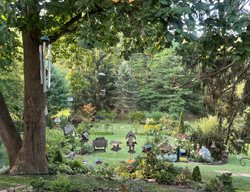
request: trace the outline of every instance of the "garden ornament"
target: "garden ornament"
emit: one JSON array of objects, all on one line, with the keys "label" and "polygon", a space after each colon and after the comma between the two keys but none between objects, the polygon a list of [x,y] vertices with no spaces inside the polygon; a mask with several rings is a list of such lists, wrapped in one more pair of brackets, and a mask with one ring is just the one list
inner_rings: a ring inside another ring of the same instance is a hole
[{"label": "garden ornament", "polygon": [[103,152],[106,152],[106,148],[108,144],[108,141],[103,137],[97,137],[94,141],[93,139],[93,144],[94,150],[101,149],[105,151]]},{"label": "garden ornament", "polygon": [[84,132],[82,135],[81,143],[82,142],[87,142],[89,140],[89,136],[87,132]]},{"label": "garden ornament", "polygon": [[100,158],[97,158],[95,161],[96,164],[102,164],[103,162],[104,161]]},{"label": "garden ornament", "polygon": [[112,145],[112,149],[111,150],[116,152],[120,150],[121,149],[119,145],[122,143],[119,141],[111,141],[110,144]]},{"label": "garden ornament", "polygon": [[215,141],[212,141],[212,145],[210,147],[214,149],[215,147],[216,149]]},{"label": "garden ornament", "polygon": [[[40,38],[41,42],[40,46],[39,44],[39,49],[40,67],[40,81],[43,86],[43,92],[45,92],[50,88],[51,84],[51,47],[52,47],[50,43],[49,44],[50,40],[49,37],[45,35]],[[46,53],[47,51],[47,55]],[[47,63],[47,67],[46,65]]]},{"label": "garden ornament", "polygon": [[127,142],[127,146],[129,147],[129,151],[127,152],[131,153],[134,153],[135,152],[134,149],[136,143],[137,145],[136,141],[136,138],[135,134],[131,131],[127,134],[126,139],[128,139]]},{"label": "garden ornament", "polygon": [[150,151],[153,147],[153,145],[151,144],[147,144],[145,145],[144,145],[142,149],[143,149],[143,153],[144,151],[145,153]]},{"label": "garden ornament", "polygon": [[65,135],[69,135],[73,133],[74,127],[72,124],[69,124],[65,126],[64,129],[64,133]]},{"label": "garden ornament", "polygon": [[246,163],[242,161],[246,160],[250,160],[250,158],[246,157],[244,157],[240,159],[240,163],[242,166],[246,166]]},{"label": "garden ornament", "polygon": [[55,123],[58,124],[62,121],[61,120],[59,117],[56,117],[54,120]]},{"label": "garden ornament", "polygon": [[207,162],[211,162],[212,158],[211,160],[211,154],[209,150],[204,146],[201,146],[203,147],[199,150],[198,154],[199,152],[199,154],[203,159],[204,160]]}]

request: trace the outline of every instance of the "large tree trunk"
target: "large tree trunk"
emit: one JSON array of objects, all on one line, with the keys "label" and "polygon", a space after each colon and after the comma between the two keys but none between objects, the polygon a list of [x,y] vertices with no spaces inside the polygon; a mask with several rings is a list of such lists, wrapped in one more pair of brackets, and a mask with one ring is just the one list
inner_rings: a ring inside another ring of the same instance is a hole
[{"label": "large tree trunk", "polygon": [[40,82],[40,72],[39,49],[39,41],[40,31],[34,29],[30,31],[23,31],[22,33],[24,53],[24,130],[23,143],[22,147],[17,156],[16,161],[11,170],[11,174],[43,174],[48,173],[48,167],[46,158],[45,147],[45,94],[43,91],[43,87]]},{"label": "large tree trunk", "polygon": [[18,153],[22,145],[22,141],[20,136],[15,127],[12,121],[8,110],[3,97],[2,93],[0,93],[0,137],[6,149],[6,150],[9,160],[10,167],[12,167],[16,159]]}]

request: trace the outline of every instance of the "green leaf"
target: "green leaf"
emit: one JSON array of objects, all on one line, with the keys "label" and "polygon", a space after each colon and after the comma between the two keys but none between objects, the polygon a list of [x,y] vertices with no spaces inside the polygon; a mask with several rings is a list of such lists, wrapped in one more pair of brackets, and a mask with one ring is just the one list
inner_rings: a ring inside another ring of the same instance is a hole
[{"label": "green leaf", "polygon": [[7,21],[7,18],[3,15],[1,15],[1,18],[5,21]]}]

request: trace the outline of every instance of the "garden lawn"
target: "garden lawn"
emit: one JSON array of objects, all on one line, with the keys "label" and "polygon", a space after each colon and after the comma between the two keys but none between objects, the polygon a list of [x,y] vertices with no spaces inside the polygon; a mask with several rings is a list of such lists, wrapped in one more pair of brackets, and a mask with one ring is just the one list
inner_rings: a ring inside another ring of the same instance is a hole
[{"label": "garden lawn", "polygon": [[[110,164],[117,164],[121,162],[127,161],[129,159],[135,159],[138,155],[142,155],[142,148],[145,143],[150,139],[149,137],[145,135],[145,131],[142,125],[137,124],[119,123],[114,123],[113,125],[113,130],[114,134],[108,133],[106,132],[111,132],[112,128],[108,129],[103,128],[99,127],[100,128],[95,128],[95,127],[91,129],[92,135],[90,132],[90,138],[91,142],[97,137],[106,137],[104,138],[108,140],[108,147],[106,148],[106,152],[102,151],[98,151],[92,154],[86,155],[83,156],[83,159],[87,161],[88,164],[94,164],[97,158],[98,159],[99,158],[106,162]],[[138,133],[136,136],[136,140],[137,144],[135,147],[135,151],[137,151],[133,154],[128,153],[128,146],[126,146],[126,141],[125,137],[129,131],[134,131],[134,133],[136,128]],[[115,140],[123,143],[119,145],[121,149],[117,152],[111,150],[112,146],[110,142]]]},{"label": "garden lawn", "polygon": [[[232,172],[233,174],[233,184],[236,189],[237,192],[250,192],[250,160],[248,161],[244,161],[246,162],[246,166],[241,166],[239,161],[234,154],[229,156],[229,161],[227,164],[223,165],[209,165],[197,163],[176,163],[173,165],[178,166],[185,167],[187,166],[191,171],[197,165],[199,166],[203,180],[208,180],[216,176],[216,175],[220,175],[223,172]],[[242,176],[241,174],[246,174],[246,176]]]},{"label": "garden lawn", "polygon": [[[106,162],[110,164],[118,164],[123,161],[127,161],[129,159],[135,159],[139,155],[143,155],[142,150],[142,146],[151,139],[145,135],[145,130],[143,126],[139,125],[129,124],[125,122],[118,123],[114,123],[113,126],[114,135],[109,134],[105,134],[104,132],[107,132],[107,128],[106,130],[102,128],[97,129],[97,128],[92,129],[93,132],[103,132],[104,134],[90,135],[90,141],[100,136],[105,137],[108,141],[108,143],[113,140],[117,140],[122,142],[121,146],[121,150],[117,152],[111,151],[112,146],[108,145],[106,152],[97,152],[88,155],[84,155],[83,159],[88,161],[87,162],[93,165],[97,158],[100,158]],[[209,165],[197,163],[175,163],[174,166],[188,167],[191,171],[197,164],[200,168],[201,173],[204,180],[208,180],[220,174],[225,171],[233,172],[233,184],[237,191],[238,192],[250,192],[250,161],[245,161],[247,165],[243,167],[239,162],[235,155],[230,155],[228,164],[222,165]],[[136,127],[139,134],[137,136],[137,144],[135,149],[137,153],[131,154],[128,153],[128,148],[126,145],[125,135],[131,130],[135,130]],[[249,174],[249,177],[240,175],[241,174]]]}]

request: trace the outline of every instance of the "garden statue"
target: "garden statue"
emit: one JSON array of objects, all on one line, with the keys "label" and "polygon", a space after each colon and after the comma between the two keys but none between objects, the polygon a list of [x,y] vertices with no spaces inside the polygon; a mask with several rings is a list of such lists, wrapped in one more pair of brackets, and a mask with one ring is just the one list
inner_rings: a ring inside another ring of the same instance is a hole
[{"label": "garden statue", "polygon": [[74,130],[74,126],[72,124],[68,124],[64,127],[63,131],[64,129],[64,134],[67,135],[71,135],[72,134]]},{"label": "garden statue", "polygon": [[211,162],[212,160],[210,151],[204,146],[202,146],[198,153],[202,158],[204,160],[207,162]]},{"label": "garden statue", "polygon": [[136,137],[135,134],[131,131],[127,134],[126,139],[128,139],[127,142],[127,146],[129,146],[129,151],[127,152],[131,153],[134,153],[135,152],[134,149],[136,143],[137,145],[136,141]]},{"label": "garden statue", "polygon": [[216,148],[215,141],[212,141],[212,145],[210,146],[213,150],[214,149]]}]

